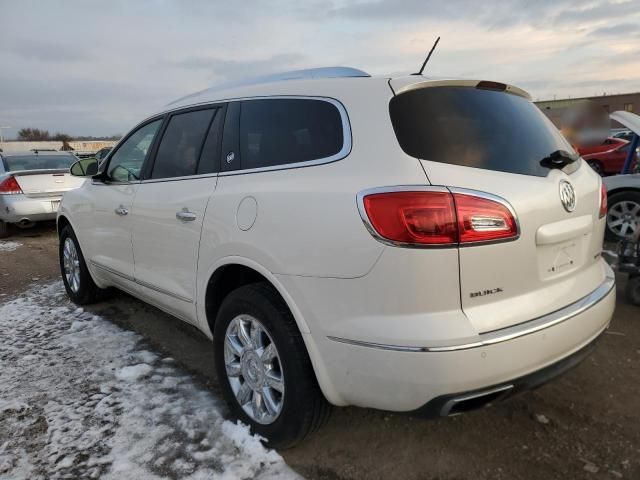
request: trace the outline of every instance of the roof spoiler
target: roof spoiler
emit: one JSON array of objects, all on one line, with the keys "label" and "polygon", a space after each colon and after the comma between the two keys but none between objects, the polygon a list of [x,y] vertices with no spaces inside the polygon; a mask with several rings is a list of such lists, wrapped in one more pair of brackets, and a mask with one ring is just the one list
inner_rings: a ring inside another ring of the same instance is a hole
[{"label": "roof spoiler", "polygon": [[396,95],[412,90],[426,88],[451,86],[468,87],[501,91],[523,97],[532,101],[531,95],[524,90],[509,84],[484,80],[439,79],[429,79],[424,77],[410,76],[406,77],[394,78],[390,80],[389,84]]}]

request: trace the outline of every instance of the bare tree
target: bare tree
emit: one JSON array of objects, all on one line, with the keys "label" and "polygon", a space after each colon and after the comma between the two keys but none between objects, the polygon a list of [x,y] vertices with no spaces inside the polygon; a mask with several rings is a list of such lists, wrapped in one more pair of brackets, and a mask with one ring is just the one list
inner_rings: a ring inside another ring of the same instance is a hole
[{"label": "bare tree", "polygon": [[46,130],[42,130],[35,128],[23,128],[18,131],[18,139],[25,141],[46,141],[51,139],[49,132]]}]

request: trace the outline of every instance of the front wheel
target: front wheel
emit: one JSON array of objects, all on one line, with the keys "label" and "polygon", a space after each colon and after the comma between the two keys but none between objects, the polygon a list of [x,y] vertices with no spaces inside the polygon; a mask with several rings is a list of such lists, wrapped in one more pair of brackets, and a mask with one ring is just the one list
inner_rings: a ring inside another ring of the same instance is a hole
[{"label": "front wheel", "polygon": [[64,285],[68,295],[73,302],[79,305],[84,305],[94,303],[103,298],[106,291],[98,287],[92,279],[76,237],[71,227],[67,225],[62,230],[60,234],[59,255],[60,267]]},{"label": "front wheel", "polygon": [[268,446],[280,448],[291,447],[319,428],[328,418],[330,406],[319,389],[303,340],[295,322],[285,303],[273,288],[265,283],[255,283],[238,288],[228,295],[223,302],[217,316],[214,334],[214,349],[216,369],[221,389],[234,417],[249,425],[252,431],[266,439]]}]

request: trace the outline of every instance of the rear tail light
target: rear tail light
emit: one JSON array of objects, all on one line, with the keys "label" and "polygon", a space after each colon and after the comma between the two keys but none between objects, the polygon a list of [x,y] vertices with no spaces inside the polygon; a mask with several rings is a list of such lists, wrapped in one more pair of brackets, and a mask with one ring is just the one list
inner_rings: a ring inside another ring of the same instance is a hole
[{"label": "rear tail light", "polygon": [[460,243],[468,243],[492,241],[517,238],[518,234],[518,226],[514,215],[511,210],[502,203],[498,201],[469,194],[453,193],[455,201]]},{"label": "rear tail light", "polygon": [[391,243],[420,246],[439,246],[510,240],[519,237],[518,226],[515,215],[505,202],[466,192],[456,191],[452,192],[443,189],[434,191],[391,191],[379,193],[363,194],[362,199],[363,218],[371,227],[375,235]]},{"label": "rear tail light", "polygon": [[458,239],[453,199],[449,192],[417,192],[405,191],[403,192],[389,192],[369,195],[365,196],[363,200],[366,213],[374,229],[381,237],[394,242],[413,244],[439,245],[457,243]]},{"label": "rear tail light", "polygon": [[0,194],[19,194],[23,193],[21,187],[13,176],[9,176],[4,180],[0,184]]},{"label": "rear tail light", "polygon": [[599,219],[603,218],[607,213],[608,206],[607,195],[607,191],[606,187],[604,183],[601,184],[600,198]]}]

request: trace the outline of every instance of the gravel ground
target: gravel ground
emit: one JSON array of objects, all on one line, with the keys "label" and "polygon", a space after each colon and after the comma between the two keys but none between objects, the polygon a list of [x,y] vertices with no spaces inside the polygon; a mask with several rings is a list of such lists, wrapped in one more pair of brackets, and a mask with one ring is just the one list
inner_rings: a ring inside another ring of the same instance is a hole
[{"label": "gravel ground", "polygon": [[[35,309],[60,308],[51,324],[46,328],[35,320],[21,319],[20,339],[2,332],[2,338],[12,338],[0,348],[0,441],[6,458],[28,458],[27,467],[61,477],[81,467],[77,472],[96,472],[96,459],[104,458],[108,468],[99,467],[98,473],[111,474],[123,465],[132,465],[145,474],[168,478],[184,478],[211,467],[219,476],[234,469],[214,470],[216,457],[231,452],[231,463],[265,476],[288,472],[275,453],[244,446],[251,441],[242,428],[223,422],[224,410],[219,403],[210,342],[194,329],[124,294],[80,312],[69,305],[59,291],[60,283],[45,287],[57,279],[57,243],[54,232],[47,226],[9,239],[22,245],[14,249],[0,246],[0,303],[3,309],[15,302],[29,302]],[[611,326],[592,355],[578,367],[551,384],[492,407],[453,418],[430,421],[365,409],[337,408],[327,425],[302,445],[279,453],[291,468],[305,477],[331,480],[391,478],[416,479],[640,479],[640,309],[625,302],[623,292],[625,278],[619,277],[617,310]],[[87,458],[76,453],[93,438],[87,426],[99,420],[102,413],[90,405],[105,379],[122,390],[114,398],[127,406],[106,411],[115,424],[129,425],[130,411],[149,411],[129,436],[120,431],[124,444],[130,447],[103,454],[87,449]],[[160,471],[152,467],[165,446],[153,423],[163,407],[153,402],[157,398],[179,406],[178,414],[166,423],[176,432],[174,448],[168,447],[165,454],[179,462],[162,461]],[[204,460],[193,457],[193,441],[179,420],[194,408],[202,409],[207,428],[199,428],[195,438],[206,437],[212,445],[216,438],[222,443],[218,450],[213,446]],[[49,387],[69,400],[69,408],[78,418],[70,418],[74,439],[68,448],[58,430],[63,421],[52,412],[52,425],[38,420],[51,406]],[[69,335],[75,342],[88,341],[95,334],[118,346],[110,359],[99,356],[83,365],[69,345]],[[16,410],[2,410],[20,395],[28,397],[30,425],[15,422]],[[33,367],[28,352],[34,349],[59,368]],[[147,457],[136,453],[135,443],[149,436]],[[165,391],[163,385],[167,378],[180,378],[180,389]],[[7,389],[5,385],[6,375],[22,378],[19,386]],[[124,393],[144,379],[141,391]],[[267,461],[241,460],[249,454]],[[180,470],[183,461],[192,472]],[[19,350],[10,355],[7,345]],[[3,463],[0,449],[0,479]]]}]

